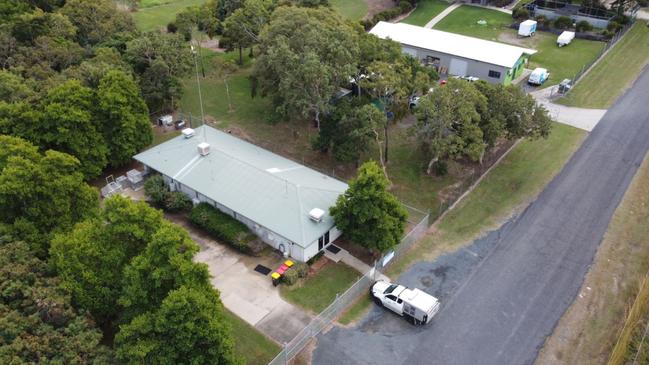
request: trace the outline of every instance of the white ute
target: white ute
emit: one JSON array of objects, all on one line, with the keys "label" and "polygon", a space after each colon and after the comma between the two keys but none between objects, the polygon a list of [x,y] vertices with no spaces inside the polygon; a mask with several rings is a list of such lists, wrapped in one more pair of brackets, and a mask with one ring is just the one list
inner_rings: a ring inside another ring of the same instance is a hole
[{"label": "white ute", "polygon": [[394,284],[381,280],[375,282],[371,289],[371,293],[376,303],[381,306],[385,306],[399,315],[404,317],[412,323],[416,325],[428,323],[439,310],[440,306],[438,299],[416,288],[410,289],[402,285]]}]

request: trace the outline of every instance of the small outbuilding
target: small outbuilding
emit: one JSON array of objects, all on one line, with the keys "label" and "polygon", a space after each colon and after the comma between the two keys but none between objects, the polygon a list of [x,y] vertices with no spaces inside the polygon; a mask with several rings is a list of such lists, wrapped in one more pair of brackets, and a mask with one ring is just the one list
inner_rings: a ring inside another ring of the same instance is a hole
[{"label": "small outbuilding", "polygon": [[329,208],[334,205],[339,195],[346,191],[348,185],[343,182],[242,140],[232,135],[207,126],[201,126],[134,156],[136,160],[144,164],[148,172],[155,171],[161,174],[171,190],[183,192],[196,203],[206,202],[243,223],[259,236],[261,240],[297,260],[306,261],[317,254],[341,235],[329,213]]},{"label": "small outbuilding", "polygon": [[401,44],[402,51],[418,59],[423,63],[436,68],[441,75],[470,76],[492,83],[508,84],[522,74],[529,57],[538,51],[534,50],[457,34],[401,23],[390,23],[381,21],[369,32],[380,38],[393,40]]}]

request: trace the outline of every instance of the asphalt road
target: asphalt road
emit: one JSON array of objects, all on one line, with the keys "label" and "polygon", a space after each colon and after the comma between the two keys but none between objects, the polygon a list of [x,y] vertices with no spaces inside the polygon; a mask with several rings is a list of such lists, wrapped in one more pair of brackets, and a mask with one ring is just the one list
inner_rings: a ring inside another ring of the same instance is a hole
[{"label": "asphalt road", "polygon": [[434,262],[423,262],[414,266],[398,280],[409,285],[418,286],[441,297],[443,308],[427,327],[412,327],[399,317],[377,307],[354,328],[335,328],[320,336],[313,357],[313,364],[499,364],[531,364],[558,321],[577,294],[613,213],[649,148],[649,72],[646,68],[633,86],[607,113],[560,173],[518,218],[468,248],[440,258]]}]

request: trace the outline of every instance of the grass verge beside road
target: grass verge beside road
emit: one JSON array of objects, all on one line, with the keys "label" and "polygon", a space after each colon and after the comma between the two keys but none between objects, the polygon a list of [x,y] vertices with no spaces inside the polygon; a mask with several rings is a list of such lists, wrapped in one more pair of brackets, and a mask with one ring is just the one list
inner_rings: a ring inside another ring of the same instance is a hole
[{"label": "grass verge beside road", "polygon": [[310,274],[306,279],[292,286],[280,285],[280,292],[283,298],[300,307],[317,314],[323,310],[336,298],[336,294],[341,294],[347,290],[360,276],[358,272],[350,267],[342,263],[329,262],[314,274]]},{"label": "grass verge beside road", "polygon": [[418,2],[415,10],[406,18],[401,21],[403,23],[415,25],[419,26],[423,26],[426,24],[450,5],[450,3],[444,1],[438,0],[423,0]]},{"label": "grass verge beside road", "polygon": [[[649,159],[646,157],[614,214],[591,267],[585,278],[581,291],[573,303],[564,314],[540,353],[536,364],[606,364],[618,338],[622,338],[617,360],[625,358],[630,354],[635,355],[635,346],[641,338],[647,322],[648,288],[644,287],[637,304],[641,307],[629,310],[649,269],[649,190]],[[649,338],[645,338],[644,348],[649,349]],[[620,332],[624,325],[627,317],[626,331]],[[647,364],[643,360],[637,364]],[[610,364],[620,364],[620,362],[610,362]]]},{"label": "grass verge beside road", "polygon": [[231,312],[227,308],[224,312],[226,322],[231,326],[233,337],[235,340],[235,352],[240,356],[244,358],[247,365],[267,365],[281,350],[280,346],[273,342],[258,331]]},{"label": "grass verge beside road", "polygon": [[510,152],[455,209],[449,212],[438,224],[435,230],[426,236],[390,266],[387,275],[395,278],[414,262],[433,259],[442,253],[450,251],[470,242],[486,231],[497,228],[515,209],[524,205],[536,197],[559,171],[581,143],[586,133],[573,127],[555,123],[549,138],[533,141],[523,141]]},{"label": "grass verge beside road", "polygon": [[564,105],[591,108],[609,108],[617,99],[632,83],[643,68],[649,61],[649,29],[643,21],[638,21],[625,35],[589,73],[585,75],[568,95],[557,102]]},{"label": "grass verge beside road", "polygon": [[[481,182],[454,210],[449,212],[438,224],[435,230],[427,235],[402,256],[395,260],[386,273],[390,278],[396,278],[415,262],[423,260],[433,260],[441,254],[457,249],[462,245],[470,243],[484,233],[499,226],[512,212],[534,199],[561,169],[585,137],[586,132],[566,125],[555,123],[549,138],[533,141],[524,141],[518,144]],[[346,325],[352,323],[363,315],[372,303],[368,295],[360,298],[339,318],[339,322]]]}]

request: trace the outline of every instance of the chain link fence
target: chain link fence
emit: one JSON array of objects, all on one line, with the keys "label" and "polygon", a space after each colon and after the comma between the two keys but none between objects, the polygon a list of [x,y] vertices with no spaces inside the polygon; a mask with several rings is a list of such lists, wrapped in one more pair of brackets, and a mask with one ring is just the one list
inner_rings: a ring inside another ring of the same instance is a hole
[{"label": "chain link fence", "polygon": [[631,22],[627,24],[621,29],[607,42],[605,46],[594,59],[590,62],[582,66],[581,70],[576,73],[570,80],[570,84],[572,87],[564,92],[565,93],[559,95],[555,95],[554,88],[552,92],[551,98],[555,96],[564,96],[568,95],[578,81],[603,57],[605,53],[613,47],[633,25],[635,23]]},{"label": "chain link fence", "polygon": [[[396,246],[394,250],[383,256],[376,264],[348,289],[342,295],[337,295],[336,299],[289,342],[287,342],[282,350],[268,365],[287,365],[295,356],[299,354],[306,345],[318,335],[339,316],[356,300],[363,294],[368,294],[371,286],[380,273],[379,270],[385,268],[389,262],[407,250],[412,244],[420,239],[425,233],[429,225],[429,215],[416,209],[411,207],[407,207],[408,210],[412,210],[424,214],[420,220],[402,239],[400,243]],[[385,265],[382,263],[386,261]]]}]

